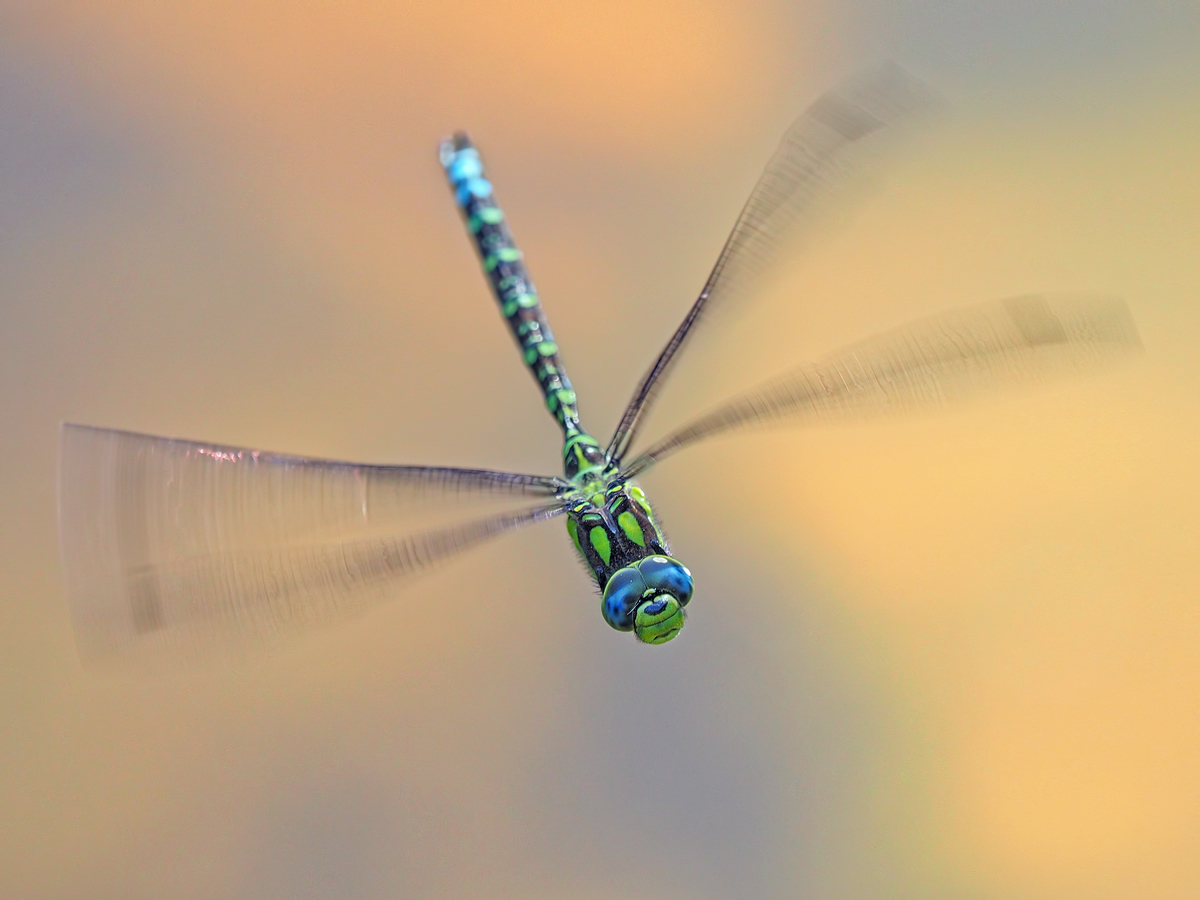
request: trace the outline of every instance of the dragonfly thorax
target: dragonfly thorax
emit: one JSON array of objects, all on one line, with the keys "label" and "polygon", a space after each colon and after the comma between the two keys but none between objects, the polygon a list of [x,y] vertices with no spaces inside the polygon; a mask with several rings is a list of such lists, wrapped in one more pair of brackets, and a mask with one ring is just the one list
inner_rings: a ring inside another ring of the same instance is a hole
[{"label": "dragonfly thorax", "polygon": [[592,479],[581,479],[568,508],[567,528],[577,549],[602,590],[614,572],[652,554],[669,555],[669,549],[665,538],[658,526],[653,510],[641,488],[618,477],[610,479],[600,477]]}]

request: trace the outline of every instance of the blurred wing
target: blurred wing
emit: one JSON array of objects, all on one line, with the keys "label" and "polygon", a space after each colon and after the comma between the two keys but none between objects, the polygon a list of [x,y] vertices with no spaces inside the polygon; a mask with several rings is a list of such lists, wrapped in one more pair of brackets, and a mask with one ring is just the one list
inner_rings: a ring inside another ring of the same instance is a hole
[{"label": "blurred wing", "polygon": [[943,313],[844,349],[818,363],[802,367],[766,383],[684,426],[635,458],[624,470],[632,478],[669,454],[713,435],[751,424],[781,420],[823,421],[902,412],[935,406],[1006,386],[1040,382],[1058,375],[1086,372],[1136,352],[1142,345],[1126,305],[1117,298],[1086,295],[1034,296],[1010,298]]},{"label": "blurred wing", "polygon": [[730,296],[745,292],[761,274],[777,262],[788,240],[812,215],[821,202],[844,186],[852,173],[861,168],[880,147],[887,133],[942,106],[931,90],[893,64],[868,73],[822,96],[790,127],[753,190],[696,302],[640,383],[615,432],[608,449],[609,458],[621,459],[630,447],[642,420],[679,352],[706,312]]},{"label": "blurred wing", "polygon": [[[559,514],[559,479],[470,469],[355,465],[65,424],[62,433],[59,494],[61,543],[68,599],[83,655],[90,661],[157,649],[171,656],[193,655],[247,638],[261,642],[296,627],[343,619],[390,592],[397,580],[493,536]],[[464,503],[513,505],[513,498],[543,498],[537,507],[494,513],[471,522],[430,529],[430,519]]]}]

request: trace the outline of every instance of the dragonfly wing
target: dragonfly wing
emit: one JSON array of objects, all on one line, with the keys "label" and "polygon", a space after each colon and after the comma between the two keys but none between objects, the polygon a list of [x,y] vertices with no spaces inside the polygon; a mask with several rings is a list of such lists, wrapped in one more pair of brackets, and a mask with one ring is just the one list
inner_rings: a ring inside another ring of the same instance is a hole
[{"label": "dragonfly wing", "polygon": [[827,197],[837,193],[882,148],[889,133],[944,106],[938,97],[927,87],[894,64],[864,74],[819,98],[788,130],[744,206],[696,302],[642,380],[621,419],[608,448],[610,458],[621,459],[631,445],[641,422],[678,354],[706,313],[733,295],[742,294],[780,259],[781,252]]},{"label": "dragonfly wing", "polygon": [[[470,469],[357,465],[65,424],[62,434],[59,491],[60,533],[67,594],[82,653],[87,660],[113,659],[157,648],[182,657],[250,640],[260,642],[300,626],[343,619],[394,589],[395,581],[496,535],[559,514],[559,479]],[[473,521],[429,529],[430,520],[455,511],[461,520],[463,506],[509,506]],[[525,502],[512,512],[515,497]]]},{"label": "dragonfly wing", "polygon": [[751,424],[784,420],[816,422],[890,414],[931,407],[1003,387],[1045,381],[1056,376],[1089,371],[1137,352],[1142,344],[1125,302],[1109,296],[1079,295],[1033,295],[1003,299],[939,314],[843,349],[820,362],[799,368],[757,387],[674,432],[632,460],[625,470],[631,478],[671,453],[711,436]]}]

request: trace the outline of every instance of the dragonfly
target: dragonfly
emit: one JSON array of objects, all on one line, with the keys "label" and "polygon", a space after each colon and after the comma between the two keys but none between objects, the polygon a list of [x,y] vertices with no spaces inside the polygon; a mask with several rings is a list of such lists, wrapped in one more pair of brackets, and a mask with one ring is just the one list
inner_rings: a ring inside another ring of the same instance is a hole
[{"label": "dragonfly", "polygon": [[[937,94],[893,63],[853,77],[819,97],[790,127],[755,185],[696,300],[640,381],[606,445],[582,427],[576,395],[544,309],[474,145],[462,132],[442,142],[438,155],[492,293],[564,441],[562,475],[536,475],[472,468],[356,464],[70,424],[61,428],[60,527],[67,596],[81,652],[87,660],[121,659],[150,646],[176,656],[246,637],[267,641],[296,628],[339,621],[395,593],[401,581],[500,535],[559,518],[594,584],[604,622],[648,645],[667,644],[684,628],[695,585],[692,572],[675,556],[653,504],[636,479],[670,456],[717,435],[765,423],[811,424],[932,407],[995,388],[1043,381],[1056,374],[1089,371],[1141,348],[1136,326],[1121,299],[1091,294],[1035,294],[1003,298],[935,314],[797,367],[724,401],[653,442],[640,441],[647,416],[685,349],[719,306],[735,310],[757,291],[770,267],[788,257],[829,200],[845,193],[886,142],[942,106]],[[496,505],[489,513],[422,528],[422,516],[448,515],[477,502]]]}]

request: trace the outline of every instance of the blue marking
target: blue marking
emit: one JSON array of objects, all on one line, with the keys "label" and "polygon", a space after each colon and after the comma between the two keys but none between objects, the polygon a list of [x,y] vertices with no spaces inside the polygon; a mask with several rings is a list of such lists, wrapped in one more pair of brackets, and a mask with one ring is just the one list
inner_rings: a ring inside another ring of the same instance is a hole
[{"label": "blue marking", "polygon": [[448,178],[456,184],[471,178],[480,176],[483,170],[481,161],[477,152],[472,149],[460,151],[447,169]]},{"label": "blue marking", "polygon": [[472,197],[479,198],[489,197],[492,193],[492,186],[487,180],[473,177],[456,184],[455,200],[459,206],[466,206]]},{"label": "blue marking", "polygon": [[663,595],[660,595],[660,598],[648,604],[643,608],[645,613],[648,615],[656,615],[662,612],[667,607],[667,601]]}]

